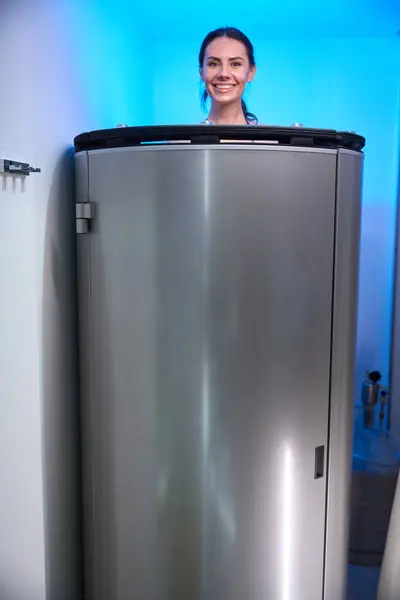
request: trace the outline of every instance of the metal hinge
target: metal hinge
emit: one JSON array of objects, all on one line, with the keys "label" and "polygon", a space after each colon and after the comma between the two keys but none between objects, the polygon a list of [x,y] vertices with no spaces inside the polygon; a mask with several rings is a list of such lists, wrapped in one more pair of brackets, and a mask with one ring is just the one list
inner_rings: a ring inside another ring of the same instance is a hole
[{"label": "metal hinge", "polygon": [[84,234],[89,232],[90,228],[90,222],[95,216],[95,205],[90,202],[84,203],[76,203],[76,232],[79,234]]},{"label": "metal hinge", "polygon": [[0,159],[0,174],[7,174],[28,176],[32,173],[40,173],[42,169],[32,167],[27,163],[6,159]]}]

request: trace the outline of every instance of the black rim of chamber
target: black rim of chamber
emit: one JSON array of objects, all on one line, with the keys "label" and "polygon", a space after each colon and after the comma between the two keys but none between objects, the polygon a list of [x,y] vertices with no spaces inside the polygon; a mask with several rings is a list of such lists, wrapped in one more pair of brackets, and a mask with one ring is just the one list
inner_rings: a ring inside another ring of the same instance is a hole
[{"label": "black rim of chamber", "polygon": [[184,142],[197,145],[206,144],[233,143],[270,144],[303,147],[328,148],[332,149],[341,148],[361,152],[365,145],[365,138],[353,132],[343,132],[327,129],[313,129],[301,127],[277,127],[237,125],[196,125],[192,126],[181,125],[177,126],[156,126],[120,127],[113,129],[101,130],[83,133],[74,138],[75,152],[100,149],[138,146],[142,145]]}]

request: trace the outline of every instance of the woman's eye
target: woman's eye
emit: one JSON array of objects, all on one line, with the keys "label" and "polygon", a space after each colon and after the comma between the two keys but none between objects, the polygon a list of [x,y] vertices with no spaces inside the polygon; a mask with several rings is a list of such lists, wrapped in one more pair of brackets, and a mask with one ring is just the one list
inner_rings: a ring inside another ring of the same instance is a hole
[{"label": "woman's eye", "polygon": [[214,61],[212,61],[208,63],[208,66],[211,67],[216,67],[217,65],[218,64]]},{"label": "woman's eye", "polygon": [[241,65],[241,63],[239,62],[235,62],[231,64],[235,67],[240,67]]}]

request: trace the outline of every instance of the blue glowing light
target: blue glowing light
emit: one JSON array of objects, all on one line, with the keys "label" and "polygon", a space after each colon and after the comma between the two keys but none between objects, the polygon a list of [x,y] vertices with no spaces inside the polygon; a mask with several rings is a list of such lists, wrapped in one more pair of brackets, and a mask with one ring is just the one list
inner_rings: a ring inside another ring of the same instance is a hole
[{"label": "blue glowing light", "polygon": [[400,46],[400,2],[393,0],[354,0],[350,2],[328,0],[322,4],[314,0],[280,2],[276,0],[254,0],[244,11],[243,2],[219,3],[211,8],[182,0],[170,1],[152,0],[139,4],[124,0],[116,4],[108,0],[71,0],[60,5],[60,35],[65,35],[69,41],[71,63],[78,73],[79,93],[90,117],[88,128],[110,128],[121,122],[129,125],[197,123],[204,118],[200,105],[201,88],[197,60],[201,40],[209,30],[227,24],[242,28],[253,42],[258,70],[256,77],[246,95],[249,106],[263,124],[290,125],[299,121],[306,126],[353,130],[366,136],[359,318],[358,382],[363,377],[365,368],[379,368],[387,379],[390,335],[390,310],[392,301],[394,232],[397,194],[399,122]]}]

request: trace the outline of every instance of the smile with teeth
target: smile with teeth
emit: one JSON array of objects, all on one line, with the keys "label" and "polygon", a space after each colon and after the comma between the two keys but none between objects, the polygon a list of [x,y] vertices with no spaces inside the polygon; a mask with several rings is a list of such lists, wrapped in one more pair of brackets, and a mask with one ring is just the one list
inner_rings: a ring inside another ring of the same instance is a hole
[{"label": "smile with teeth", "polygon": [[219,91],[223,92],[227,92],[231,90],[235,85],[236,84],[215,84],[216,89]]}]

